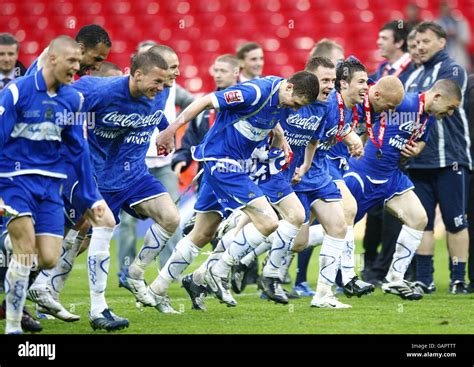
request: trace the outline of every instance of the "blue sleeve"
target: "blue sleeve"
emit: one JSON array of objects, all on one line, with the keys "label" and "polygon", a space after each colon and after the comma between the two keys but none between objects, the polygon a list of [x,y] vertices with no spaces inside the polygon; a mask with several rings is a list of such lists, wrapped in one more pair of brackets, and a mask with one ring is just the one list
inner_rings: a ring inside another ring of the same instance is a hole
[{"label": "blue sleeve", "polygon": [[230,109],[240,109],[254,105],[256,105],[261,98],[261,90],[259,86],[255,84],[248,83],[245,83],[230,87],[224,90],[215,92],[211,94],[211,98],[212,98],[215,109],[219,111]]},{"label": "blue sleeve", "polygon": [[14,98],[12,92],[10,88],[16,88],[16,85],[12,85],[0,92],[0,150],[1,152],[10,135],[17,120],[17,115],[15,103]]},{"label": "blue sleeve", "polygon": [[37,66],[39,58],[39,57],[34,60],[34,61],[27,70],[25,74],[25,76],[29,76],[35,74],[38,70]]},{"label": "blue sleeve", "polygon": [[321,122],[319,126],[316,130],[313,135],[312,140],[321,140],[323,137],[326,127],[327,120],[324,118]]},{"label": "blue sleeve", "polygon": [[[324,128],[324,133],[339,125],[340,117],[340,113],[337,104],[333,103],[329,105],[328,110],[326,116],[326,120]],[[346,122],[345,127],[347,124]]]},{"label": "blue sleeve", "polygon": [[[65,127],[62,133],[63,142],[67,150],[67,159],[74,169],[79,180],[79,184],[84,194],[83,200],[84,200],[89,208],[91,208],[93,204],[102,199],[102,198],[98,192],[93,176],[93,171],[90,158],[90,152],[88,143],[86,137],[87,132],[84,124],[79,122]],[[80,112],[80,106],[81,104],[79,95],[74,111]]]},{"label": "blue sleeve", "polygon": [[158,126],[157,127],[160,132],[166,129],[169,125],[169,123],[164,113],[163,112],[163,116]]},{"label": "blue sleeve", "polygon": [[[71,85],[84,96],[84,104],[82,108],[82,111],[88,112],[93,110],[98,104],[102,98],[108,94],[102,90],[100,85],[104,78],[96,77],[85,76],[76,81]],[[98,91],[101,90],[102,92],[100,98]]]}]

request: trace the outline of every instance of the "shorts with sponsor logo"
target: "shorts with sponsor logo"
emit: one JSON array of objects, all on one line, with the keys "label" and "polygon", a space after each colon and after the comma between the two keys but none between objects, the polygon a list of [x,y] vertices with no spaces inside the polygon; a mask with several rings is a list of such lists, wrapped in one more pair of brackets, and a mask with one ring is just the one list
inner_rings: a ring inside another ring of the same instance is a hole
[{"label": "shorts with sponsor logo", "polygon": [[242,208],[256,199],[265,195],[261,189],[249,178],[247,173],[243,172],[236,165],[233,170],[228,168],[232,166],[228,162],[225,166],[226,169],[219,169],[219,162],[213,161],[204,163],[204,173],[196,204],[194,208],[196,212],[217,211],[222,214],[226,211],[231,211]]},{"label": "shorts with sponsor logo", "polygon": [[264,182],[259,184],[258,186],[272,204],[277,204],[289,195],[294,192],[294,191],[287,177],[281,172],[275,175],[271,175],[270,179]]},{"label": "shorts with sponsor logo", "polygon": [[468,227],[468,223],[466,213],[468,201],[469,185],[469,172],[464,166],[455,166],[437,169],[411,169],[407,172],[415,185],[415,192],[420,199],[428,215],[428,223],[426,230],[433,230],[434,224],[436,205],[439,204],[443,221],[447,230],[452,233],[456,233]]},{"label": "shorts with sponsor logo", "polygon": [[334,181],[329,181],[327,184],[317,189],[310,191],[300,191],[295,193],[305,208],[305,223],[309,221],[311,209],[311,206],[318,200],[329,201],[327,202],[336,201],[341,201],[342,197],[341,193]]},{"label": "shorts with sponsor logo", "polygon": [[[18,212],[20,217],[25,216],[31,216],[33,221],[36,235],[45,235],[63,238],[64,228],[63,203],[61,193],[64,179],[55,178],[38,175],[20,175],[7,178],[0,178],[0,195],[5,203],[10,206]],[[6,230],[8,225],[13,218],[4,218],[4,230]]]},{"label": "shorts with sponsor logo", "polygon": [[366,175],[361,172],[357,172],[350,170],[344,175],[344,180],[347,186],[356,200],[358,207],[355,222],[356,223],[361,220],[367,211],[377,205],[383,205],[395,196],[400,195],[414,188],[414,184],[404,173],[397,169],[390,178],[378,180]]}]

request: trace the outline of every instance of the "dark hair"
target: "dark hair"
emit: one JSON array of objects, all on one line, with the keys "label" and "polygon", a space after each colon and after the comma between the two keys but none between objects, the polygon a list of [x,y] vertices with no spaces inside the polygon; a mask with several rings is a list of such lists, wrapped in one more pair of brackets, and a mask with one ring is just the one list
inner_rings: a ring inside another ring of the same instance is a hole
[{"label": "dark hair", "polygon": [[447,34],[444,28],[440,25],[434,22],[428,21],[424,21],[415,27],[417,33],[423,33],[429,30],[436,34],[438,38],[442,38],[447,39]]},{"label": "dark hair", "polygon": [[359,60],[352,56],[343,61],[339,62],[336,68],[336,77],[335,86],[336,90],[340,92],[341,86],[341,79],[349,83],[350,83],[354,74],[355,73],[360,71],[367,72],[366,68]]},{"label": "dark hair", "polygon": [[445,92],[444,93],[444,94],[453,98],[458,101],[462,101],[462,92],[458,84],[454,80],[450,79],[441,79],[437,81],[434,84],[431,89],[435,91]]},{"label": "dark hair", "polygon": [[387,30],[392,30],[395,43],[403,41],[401,49],[403,52],[407,52],[408,49],[407,44],[407,37],[411,30],[411,28],[406,21],[402,20],[394,20],[383,25],[380,31]]},{"label": "dark hair", "polygon": [[77,34],[75,39],[78,43],[82,43],[87,48],[95,48],[98,44],[103,43],[109,48],[113,45],[106,30],[100,26],[95,24],[91,24],[82,27]]},{"label": "dark hair", "polygon": [[311,50],[310,58],[317,57],[329,57],[333,49],[338,49],[342,51],[343,51],[343,47],[338,43],[333,40],[327,38],[323,38],[317,43],[316,44],[312,51]]},{"label": "dark hair", "polygon": [[304,71],[299,71],[290,77],[288,80],[289,83],[293,84],[293,94],[299,96],[307,98],[308,102],[312,103],[316,101],[319,93],[319,82],[316,76],[310,72]]},{"label": "dark hair", "polygon": [[254,42],[246,42],[238,47],[236,53],[237,58],[241,60],[244,60],[247,54],[248,53],[253,50],[258,49],[263,49],[262,46]]},{"label": "dark hair", "polygon": [[17,52],[19,49],[19,43],[15,37],[12,34],[8,33],[0,33],[0,45],[16,45],[17,47]]},{"label": "dark hair", "polygon": [[155,52],[152,52],[148,51],[134,56],[132,59],[132,62],[130,74],[133,76],[139,68],[144,74],[147,74],[152,68],[157,67],[164,70],[167,70],[169,66],[162,56]]},{"label": "dark hair", "polygon": [[316,71],[318,67],[322,67],[327,68],[334,69],[335,67],[334,63],[328,58],[326,57],[311,57],[307,62],[305,66],[305,71],[312,72]]}]

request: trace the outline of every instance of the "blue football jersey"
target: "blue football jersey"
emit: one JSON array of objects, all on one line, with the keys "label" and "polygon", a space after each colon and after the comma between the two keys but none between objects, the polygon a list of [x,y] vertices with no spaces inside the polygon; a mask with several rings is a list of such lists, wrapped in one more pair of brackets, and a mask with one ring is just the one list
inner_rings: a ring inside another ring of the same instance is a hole
[{"label": "blue football jersey", "polygon": [[215,123],[206,135],[201,144],[193,148],[193,158],[199,161],[226,158],[241,161],[249,159],[254,149],[261,144],[282,117],[279,105],[278,89],[284,79],[277,77],[266,77],[245,82],[211,94],[214,107],[218,112]]},{"label": "blue football jersey", "polygon": [[[350,163],[351,168],[356,171],[367,175],[374,179],[385,179],[391,177],[398,168],[398,163],[401,157],[400,152],[408,141],[414,132],[419,130],[423,122],[428,118],[428,120],[424,128],[420,133],[417,140],[427,141],[430,127],[436,119],[432,116],[425,113],[421,116],[421,120],[417,126],[417,120],[419,108],[419,97],[418,93],[406,93],[402,103],[393,111],[386,112],[386,129],[381,149],[383,155],[377,159],[377,151],[378,149],[370,139],[367,142],[364,155],[360,160],[352,159]],[[377,139],[380,126],[378,122],[374,127],[374,135]]]},{"label": "blue football jersey", "polygon": [[[89,147],[85,138],[85,128],[82,117],[83,96],[70,86],[64,85],[60,86],[55,94],[49,93],[41,70],[29,76],[16,79],[6,88],[0,92],[0,177],[11,177],[21,175],[39,175],[57,178],[67,178],[67,164],[71,163],[78,176],[82,178],[81,184],[85,193],[84,200],[90,208],[97,200],[95,193],[92,171],[89,155]],[[67,159],[60,157],[63,150],[68,152]]]},{"label": "blue football jersey", "polygon": [[91,112],[88,121],[92,158],[100,191],[108,192],[119,191],[129,187],[146,175],[148,170],[145,162],[145,158],[153,132],[157,128],[162,131],[169,125],[164,113],[164,108],[169,92],[169,87],[151,100],[144,96],[136,98],[132,97],[129,90],[129,76],[105,78],[85,76],[73,84],[74,88],[84,94],[85,99],[84,110]]},{"label": "blue football jersey", "polygon": [[285,137],[292,150],[294,155],[292,164],[282,173],[290,181],[293,176],[295,169],[301,165],[304,161],[305,149],[311,140],[319,140],[324,128],[325,121],[327,110],[327,104],[320,102],[315,102],[307,106],[302,107],[296,112],[292,109],[286,108],[282,110],[283,116],[281,119],[280,124],[284,131]]},{"label": "blue football jersey", "polygon": [[[328,172],[328,166],[327,159],[328,153],[337,141],[336,138],[339,126],[340,114],[335,90],[330,93],[326,102],[327,110],[326,117],[319,136],[319,144],[313,160],[311,168],[302,179],[302,180],[299,184],[295,185],[295,191],[311,191],[317,188],[327,185],[332,179]],[[345,123],[343,131],[347,131],[353,119],[353,110],[345,107],[344,110],[344,121]],[[346,146],[341,143],[340,143],[347,150]]]}]

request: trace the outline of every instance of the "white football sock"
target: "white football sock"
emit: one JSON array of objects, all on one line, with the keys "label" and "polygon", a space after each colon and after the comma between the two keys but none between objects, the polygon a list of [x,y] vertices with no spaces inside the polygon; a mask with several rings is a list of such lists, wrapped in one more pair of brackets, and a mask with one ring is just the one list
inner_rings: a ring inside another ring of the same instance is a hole
[{"label": "white football sock", "polygon": [[92,317],[98,316],[104,309],[108,308],[105,298],[105,294],[107,283],[107,279],[110,261],[110,244],[113,234],[113,228],[103,227],[93,227],[92,231],[92,235],[88,251],[88,255],[87,259],[89,279],[91,306],[90,312]]},{"label": "white football sock", "polygon": [[352,225],[347,227],[347,233],[345,239],[345,245],[342,254],[341,263],[341,267],[342,279],[344,286],[352,279],[356,276],[355,271],[355,250],[354,233],[354,229]]},{"label": "white football sock", "polygon": [[21,323],[23,312],[23,308],[25,303],[29,277],[31,269],[31,265],[24,265],[16,261],[15,258],[12,258],[5,276],[6,302],[6,326],[5,333],[22,332]]},{"label": "white football sock", "polygon": [[240,260],[241,263],[247,266],[251,266],[249,265],[260,255],[268,251],[272,246],[273,239],[274,237],[274,233],[271,234],[271,235],[266,238],[264,242],[263,242],[255,248],[253,249]]},{"label": "white football sock", "polygon": [[288,272],[292,262],[296,254],[294,251],[290,250],[287,253],[287,254],[284,259],[283,263],[280,269],[280,280],[283,282]]},{"label": "white football sock", "polygon": [[[71,229],[63,240],[62,250],[62,254],[56,266],[49,271],[48,287],[52,293],[54,298],[58,299],[61,292],[65,285],[65,283],[72,269],[82,243],[84,239],[82,236],[79,236],[79,232]],[[41,272],[38,278],[43,277],[44,272]]]},{"label": "white football sock", "polygon": [[150,286],[154,293],[161,296],[165,295],[172,281],[177,279],[182,273],[193,261],[199,253],[201,249],[194,244],[188,236],[184,236],[177,244],[170,257],[159,273],[156,278]]},{"label": "white football sock", "polygon": [[389,282],[393,282],[402,281],[406,271],[416,251],[420,244],[424,232],[419,230],[414,229],[407,226],[403,225],[397,241],[396,248],[393,257],[393,259],[386,277]]},{"label": "white football sock", "polygon": [[319,273],[317,287],[317,292],[321,295],[327,294],[331,291],[331,287],[334,283],[340,265],[340,261],[345,244],[345,239],[340,239],[327,235],[325,235],[322,245],[319,258]]},{"label": "white football sock", "polygon": [[280,271],[283,261],[291,247],[294,239],[299,232],[299,228],[284,220],[278,222],[278,228],[274,237],[271,249],[269,253],[269,258],[262,272],[263,276],[269,278],[280,278]]},{"label": "white football sock", "polygon": [[309,227],[308,247],[315,247],[321,245],[323,242],[325,234],[325,232],[322,225],[318,224],[319,225],[313,225]]},{"label": "white football sock", "polygon": [[153,223],[145,234],[143,245],[135,259],[129,268],[129,277],[136,279],[143,279],[144,275],[145,269],[161,252],[170,238],[172,237],[173,233],[171,233],[162,228],[158,223]]},{"label": "white football sock", "polygon": [[224,253],[218,261],[212,268],[212,272],[216,275],[223,278],[227,277],[231,267],[236,261],[240,260],[242,256],[244,256],[250,248],[255,248],[265,240],[266,236],[265,236],[259,232],[253,223],[249,223],[242,228],[231,245]]},{"label": "white football sock", "polygon": [[227,248],[229,248],[235,237],[234,231],[228,231],[219,241],[216,247],[213,251],[208,257],[193,273],[193,281],[197,284],[204,285],[205,281],[204,280],[205,274],[209,267],[215,264],[221,257]]}]

